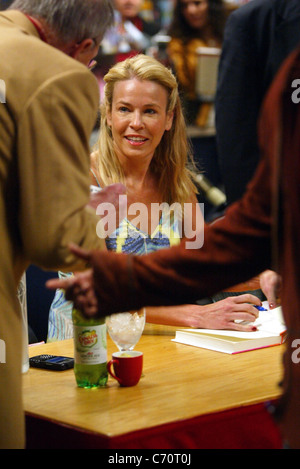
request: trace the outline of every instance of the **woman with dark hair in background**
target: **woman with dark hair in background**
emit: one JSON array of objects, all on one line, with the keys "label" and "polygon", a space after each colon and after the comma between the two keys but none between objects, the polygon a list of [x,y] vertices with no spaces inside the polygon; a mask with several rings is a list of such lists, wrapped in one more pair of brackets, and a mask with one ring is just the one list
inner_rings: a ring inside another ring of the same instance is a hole
[{"label": "woman with dark hair in background", "polygon": [[186,117],[189,124],[195,124],[201,127],[205,126],[210,105],[203,103],[197,98],[195,90],[196,74],[196,69],[198,57],[196,50],[200,47],[222,47],[223,35],[227,13],[223,0],[177,0],[174,10],[173,19],[168,32],[171,38],[168,48],[168,53],[177,76],[185,104],[185,108],[187,113]]}]

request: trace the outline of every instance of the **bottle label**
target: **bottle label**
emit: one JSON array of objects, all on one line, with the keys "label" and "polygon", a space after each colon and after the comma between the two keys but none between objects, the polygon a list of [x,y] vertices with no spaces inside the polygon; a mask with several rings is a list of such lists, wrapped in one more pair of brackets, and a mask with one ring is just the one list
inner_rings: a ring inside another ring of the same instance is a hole
[{"label": "bottle label", "polygon": [[74,326],[74,346],[75,364],[96,364],[105,363],[107,359],[106,326],[104,323],[103,325],[83,326]]}]

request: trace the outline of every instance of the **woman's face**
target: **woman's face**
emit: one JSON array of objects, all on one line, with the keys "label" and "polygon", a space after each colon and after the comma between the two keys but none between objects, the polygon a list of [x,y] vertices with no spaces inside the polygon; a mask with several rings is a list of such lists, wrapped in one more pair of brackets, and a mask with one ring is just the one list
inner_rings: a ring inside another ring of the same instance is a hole
[{"label": "woman's face", "polygon": [[131,19],[136,17],[140,11],[142,6],[142,0],[114,0],[114,4],[116,11],[117,9],[123,18]]},{"label": "woman's face", "polygon": [[155,150],[159,144],[165,131],[171,130],[173,118],[173,113],[167,113],[167,102],[168,98],[166,89],[156,82],[145,80],[144,81],[133,78],[132,79],[116,82],[113,94],[112,109],[107,111],[107,122],[111,129],[116,152],[121,164],[125,161],[151,161]]},{"label": "woman's face", "polygon": [[209,5],[207,0],[179,0],[180,2],[183,15],[188,24],[194,29],[201,29],[207,25],[209,21]]}]

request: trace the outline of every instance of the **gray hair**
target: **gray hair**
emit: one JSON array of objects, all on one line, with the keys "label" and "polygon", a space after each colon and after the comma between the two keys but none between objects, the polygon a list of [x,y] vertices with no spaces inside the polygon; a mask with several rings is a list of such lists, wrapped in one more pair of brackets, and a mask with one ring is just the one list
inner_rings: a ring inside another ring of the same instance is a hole
[{"label": "gray hair", "polygon": [[111,0],[14,0],[9,9],[18,10],[39,19],[43,19],[52,30],[59,38],[64,43],[74,40],[80,42],[87,38],[102,38],[107,28],[113,25],[113,9],[111,4]]}]

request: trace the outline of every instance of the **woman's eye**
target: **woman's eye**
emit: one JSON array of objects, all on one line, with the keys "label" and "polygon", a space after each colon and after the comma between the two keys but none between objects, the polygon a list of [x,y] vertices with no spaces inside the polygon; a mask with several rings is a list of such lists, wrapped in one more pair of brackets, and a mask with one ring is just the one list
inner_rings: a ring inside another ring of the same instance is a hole
[{"label": "woman's eye", "polygon": [[119,109],[120,112],[128,112],[129,111],[128,107],[124,106],[121,106]]},{"label": "woman's eye", "polygon": [[153,109],[149,108],[150,109],[146,109],[145,112],[145,113],[150,114],[154,114],[157,112]]}]

